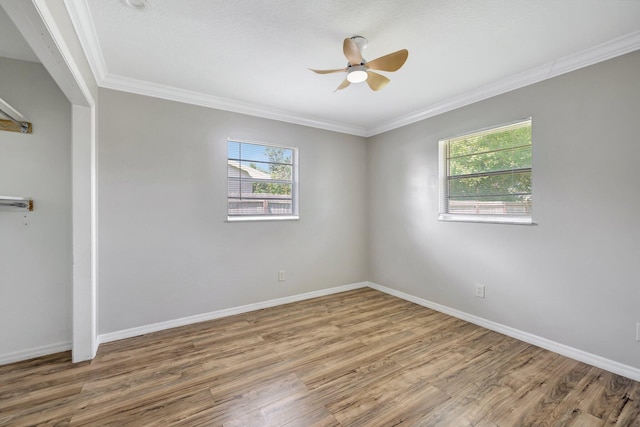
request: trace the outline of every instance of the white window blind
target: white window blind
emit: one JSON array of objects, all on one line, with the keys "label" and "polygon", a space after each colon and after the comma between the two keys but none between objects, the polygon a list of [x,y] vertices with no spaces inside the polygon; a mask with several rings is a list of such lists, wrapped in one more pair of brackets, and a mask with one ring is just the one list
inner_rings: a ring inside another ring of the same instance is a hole
[{"label": "white window blind", "polygon": [[228,190],[228,219],[296,219],[298,214],[297,199],[297,152],[295,148],[232,140],[228,140],[228,162],[227,166]]},{"label": "white window blind", "polygon": [[532,213],[532,153],[531,118],[518,122],[447,139],[440,141],[440,175],[441,187],[440,220],[521,223],[531,223]]}]

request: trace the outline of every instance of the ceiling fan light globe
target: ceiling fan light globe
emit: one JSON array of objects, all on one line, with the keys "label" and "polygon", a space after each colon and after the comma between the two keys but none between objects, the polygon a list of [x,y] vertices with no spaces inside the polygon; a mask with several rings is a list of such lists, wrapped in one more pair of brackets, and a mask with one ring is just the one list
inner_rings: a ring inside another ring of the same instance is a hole
[{"label": "ceiling fan light globe", "polygon": [[368,74],[364,66],[352,66],[348,71],[347,76],[347,80],[351,83],[360,83],[366,81],[368,77]]}]

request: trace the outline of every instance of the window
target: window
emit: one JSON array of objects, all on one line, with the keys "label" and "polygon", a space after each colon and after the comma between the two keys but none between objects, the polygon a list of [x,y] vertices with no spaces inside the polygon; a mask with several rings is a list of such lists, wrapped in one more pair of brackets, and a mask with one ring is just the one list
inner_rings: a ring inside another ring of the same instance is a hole
[{"label": "window", "polygon": [[440,141],[440,219],[452,221],[469,221],[532,224],[532,193],[531,189],[532,157],[531,119],[529,119]]},{"label": "window", "polygon": [[228,220],[291,219],[298,219],[297,180],[297,149],[251,142],[228,140]]}]

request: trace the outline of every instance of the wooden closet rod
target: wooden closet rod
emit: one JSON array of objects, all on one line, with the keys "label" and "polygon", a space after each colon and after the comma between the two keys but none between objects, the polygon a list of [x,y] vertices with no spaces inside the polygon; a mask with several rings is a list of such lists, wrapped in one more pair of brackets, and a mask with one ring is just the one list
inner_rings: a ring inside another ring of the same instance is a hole
[{"label": "wooden closet rod", "polygon": [[21,122],[15,119],[9,114],[2,109],[0,109],[0,113],[7,117],[9,120],[0,119],[0,130],[4,130],[9,131],[25,133],[32,133],[32,124],[29,122]]}]

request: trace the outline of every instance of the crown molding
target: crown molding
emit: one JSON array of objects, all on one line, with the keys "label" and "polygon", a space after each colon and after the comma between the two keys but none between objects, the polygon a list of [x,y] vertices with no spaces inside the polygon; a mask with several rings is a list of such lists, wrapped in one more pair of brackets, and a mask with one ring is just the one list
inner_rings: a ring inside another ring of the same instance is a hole
[{"label": "crown molding", "polygon": [[401,127],[517,89],[586,67],[640,49],[640,31],[633,32],[577,53],[566,56],[455,96],[410,113],[382,123],[372,128],[359,127],[344,123],[320,120],[290,112],[213,96],[197,92],[129,78],[108,73],[91,16],[87,0],[64,0],[99,87],[107,88],[233,112],[364,137],[371,137]]},{"label": "crown molding", "polygon": [[314,118],[280,110],[218,97],[201,93],[120,76],[109,73],[104,59],[88,4],[86,0],[63,0],[67,9],[98,86],[111,89],[212,108],[291,123],[311,127],[364,137],[368,135],[365,128],[351,125],[344,123],[319,120]]},{"label": "crown molding", "polygon": [[368,130],[367,138],[429,118],[459,108],[517,89],[536,83],[620,56],[640,49],[640,31],[637,31],[574,54],[563,57],[520,73],[515,74],[465,93],[457,95],[446,100],[395,119]]},{"label": "crown molding", "polygon": [[97,83],[101,86],[101,83],[108,74],[106,64],[104,59],[88,4],[86,0],[64,0],[64,3],[69,13],[70,18],[80,41],[81,45],[84,50],[92,72]]},{"label": "crown molding", "polygon": [[218,97],[197,92],[114,75],[107,75],[100,85],[101,87],[190,104],[280,121],[295,124],[359,136],[366,136],[366,129],[342,123],[324,121],[271,108]]},{"label": "crown molding", "polygon": [[608,60],[640,49],[640,31],[636,31],[617,38],[577,53],[561,58],[553,63],[548,78],[554,77]]}]

